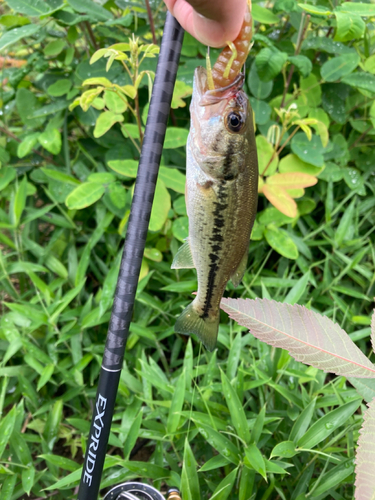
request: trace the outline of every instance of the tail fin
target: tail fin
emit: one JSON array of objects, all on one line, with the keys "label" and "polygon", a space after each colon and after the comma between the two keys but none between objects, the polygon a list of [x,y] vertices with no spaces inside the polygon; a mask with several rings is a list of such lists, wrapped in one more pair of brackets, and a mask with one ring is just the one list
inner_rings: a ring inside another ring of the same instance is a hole
[{"label": "tail fin", "polygon": [[192,303],[187,306],[177,320],[175,326],[175,331],[185,335],[196,334],[208,351],[213,351],[215,349],[217,340],[220,316],[218,315],[216,319],[205,318],[201,318],[194,308]]}]

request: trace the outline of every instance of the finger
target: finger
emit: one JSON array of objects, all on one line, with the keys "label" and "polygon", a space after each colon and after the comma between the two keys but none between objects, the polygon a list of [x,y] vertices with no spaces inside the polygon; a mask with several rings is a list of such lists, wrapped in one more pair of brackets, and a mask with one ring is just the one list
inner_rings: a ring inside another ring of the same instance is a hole
[{"label": "finger", "polygon": [[244,16],[246,5],[246,0],[189,0],[189,4],[186,0],[165,0],[167,7],[180,23],[183,28],[202,43],[214,47],[220,47],[225,45],[226,41],[233,41],[237,36],[241,28]]}]

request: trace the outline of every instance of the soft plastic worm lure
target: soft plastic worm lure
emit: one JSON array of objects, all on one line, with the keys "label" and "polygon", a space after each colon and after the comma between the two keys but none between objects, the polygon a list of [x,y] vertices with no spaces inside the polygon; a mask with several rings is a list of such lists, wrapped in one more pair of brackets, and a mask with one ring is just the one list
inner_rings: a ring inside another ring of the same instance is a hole
[{"label": "soft plastic worm lure", "polygon": [[232,42],[227,42],[227,45],[220,54],[215,64],[211,70],[211,67],[209,57],[207,57],[207,82],[210,90],[226,87],[232,83],[236,78],[238,76],[251,48],[252,32],[251,0],[248,0],[247,6],[242,27],[238,37]]}]

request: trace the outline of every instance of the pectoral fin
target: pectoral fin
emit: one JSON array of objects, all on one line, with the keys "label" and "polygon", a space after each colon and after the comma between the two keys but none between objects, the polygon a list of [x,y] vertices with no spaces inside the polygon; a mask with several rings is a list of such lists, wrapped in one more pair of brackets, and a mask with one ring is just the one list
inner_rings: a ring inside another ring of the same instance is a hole
[{"label": "pectoral fin", "polygon": [[245,252],[237,268],[231,277],[231,280],[235,288],[239,285],[243,277],[247,267],[248,255],[248,253],[249,247],[247,247]]},{"label": "pectoral fin", "polygon": [[189,239],[187,239],[185,243],[180,247],[175,256],[170,269],[184,269],[195,268],[195,266],[190,246]]}]

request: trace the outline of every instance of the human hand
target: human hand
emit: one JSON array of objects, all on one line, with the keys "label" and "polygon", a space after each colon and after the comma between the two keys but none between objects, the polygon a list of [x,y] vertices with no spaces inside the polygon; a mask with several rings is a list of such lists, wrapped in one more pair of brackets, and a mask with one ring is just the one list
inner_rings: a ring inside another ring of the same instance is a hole
[{"label": "human hand", "polygon": [[221,47],[225,45],[227,41],[234,41],[240,31],[244,17],[246,5],[246,0],[164,0],[169,10],[185,30],[202,43],[212,47]]}]

